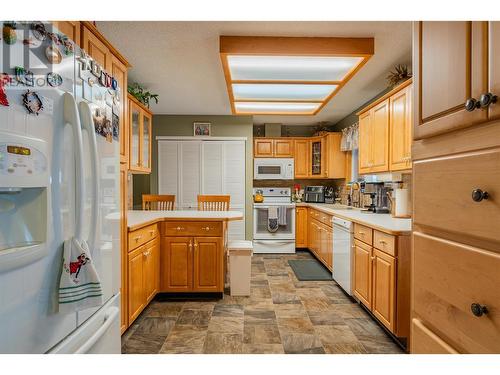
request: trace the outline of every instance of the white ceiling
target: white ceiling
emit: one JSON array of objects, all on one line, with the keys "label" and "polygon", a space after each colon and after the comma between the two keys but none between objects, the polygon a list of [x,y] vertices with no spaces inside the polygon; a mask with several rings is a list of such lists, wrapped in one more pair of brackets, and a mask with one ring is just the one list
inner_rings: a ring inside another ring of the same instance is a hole
[{"label": "white ceiling", "polygon": [[133,82],[137,81],[151,91],[159,94],[159,104],[152,104],[151,109],[155,114],[198,115],[230,115],[231,110],[219,55],[219,35],[265,36],[344,37],[375,37],[375,54],[368,62],[316,116],[254,116],[254,124],[271,123],[282,123],[287,125],[302,124],[306,125],[315,124],[321,121],[337,122],[346,116],[386,88],[385,78],[395,64],[403,63],[411,65],[411,22],[166,22],[136,22],[100,21],[96,23],[100,30],[132,64],[129,74],[129,81]]}]

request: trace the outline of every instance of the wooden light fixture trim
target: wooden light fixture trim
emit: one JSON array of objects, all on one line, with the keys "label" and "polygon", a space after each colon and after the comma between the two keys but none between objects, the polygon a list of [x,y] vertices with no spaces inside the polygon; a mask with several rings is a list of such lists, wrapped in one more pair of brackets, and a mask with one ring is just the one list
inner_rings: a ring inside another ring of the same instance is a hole
[{"label": "wooden light fixture trim", "polygon": [[[220,55],[230,101],[232,113],[246,115],[252,114],[267,115],[314,115],[318,113],[362,67],[374,55],[374,38],[347,38],[325,37],[277,37],[255,36],[220,36]],[[361,57],[360,63],[354,65],[341,80],[334,81],[288,80],[232,80],[228,59],[230,55],[267,56],[311,57]],[[292,99],[288,100],[280,99],[234,99],[232,84],[304,84],[327,85],[338,85],[324,100]],[[313,112],[238,112],[235,107],[235,102],[262,102],[271,103],[275,102],[302,103],[320,103],[319,107]]]}]

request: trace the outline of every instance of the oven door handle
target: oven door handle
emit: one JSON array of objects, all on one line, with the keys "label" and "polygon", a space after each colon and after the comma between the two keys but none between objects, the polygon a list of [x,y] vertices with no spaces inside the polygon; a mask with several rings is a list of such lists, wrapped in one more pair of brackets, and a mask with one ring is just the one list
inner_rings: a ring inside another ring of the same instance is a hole
[{"label": "oven door handle", "polygon": [[296,206],[292,204],[285,204],[281,205],[271,205],[273,206],[267,205],[263,206],[259,205],[260,206],[254,206],[254,209],[267,209],[271,207],[282,207],[291,208],[295,208]]},{"label": "oven door handle", "polygon": [[252,242],[257,243],[261,243],[265,244],[269,246],[276,246],[283,245],[295,242],[292,238],[291,240],[285,240],[281,241],[277,240],[255,240]]}]

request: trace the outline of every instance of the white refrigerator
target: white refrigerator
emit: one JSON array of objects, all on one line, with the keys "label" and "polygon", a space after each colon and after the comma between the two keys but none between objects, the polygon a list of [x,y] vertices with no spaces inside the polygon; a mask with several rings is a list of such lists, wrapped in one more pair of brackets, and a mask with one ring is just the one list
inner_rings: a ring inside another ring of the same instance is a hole
[{"label": "white refrigerator", "polygon": [[[120,353],[120,256],[119,205],[120,197],[119,174],[119,142],[118,115],[121,104],[117,92],[126,88],[120,87],[108,76],[99,81],[100,66],[87,57],[74,43],[49,24],[22,22],[6,24],[0,21],[5,32],[0,48],[0,68],[2,83],[0,97],[0,353]],[[87,240],[93,262],[100,279],[103,297],[103,306],[62,314],[58,308],[58,288],[61,271],[63,242],[74,236]]]}]

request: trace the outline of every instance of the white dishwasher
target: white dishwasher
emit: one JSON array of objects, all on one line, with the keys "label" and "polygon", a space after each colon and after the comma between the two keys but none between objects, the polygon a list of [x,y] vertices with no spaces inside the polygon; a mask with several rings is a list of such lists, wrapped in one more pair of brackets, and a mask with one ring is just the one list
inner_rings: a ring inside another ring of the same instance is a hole
[{"label": "white dishwasher", "polygon": [[352,288],[351,271],[353,263],[353,256],[352,252],[353,240],[353,225],[350,221],[334,217],[332,218],[333,230],[333,278],[346,293],[352,296]]}]

